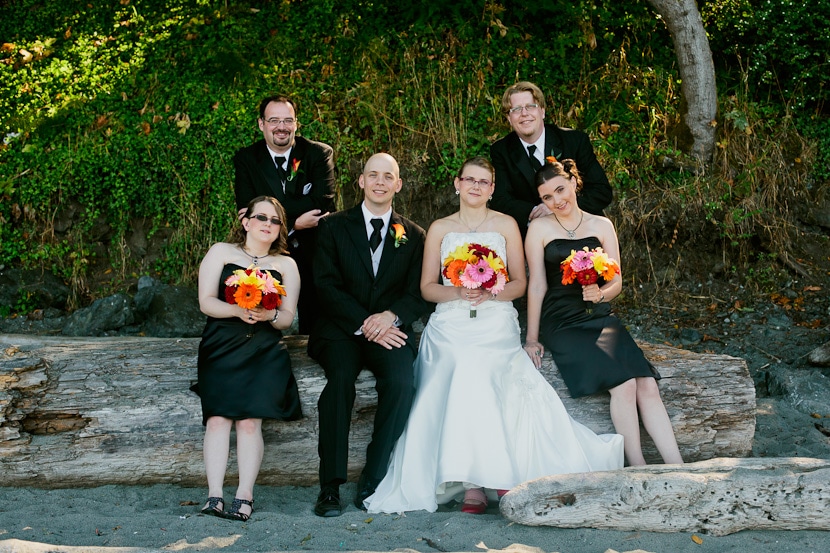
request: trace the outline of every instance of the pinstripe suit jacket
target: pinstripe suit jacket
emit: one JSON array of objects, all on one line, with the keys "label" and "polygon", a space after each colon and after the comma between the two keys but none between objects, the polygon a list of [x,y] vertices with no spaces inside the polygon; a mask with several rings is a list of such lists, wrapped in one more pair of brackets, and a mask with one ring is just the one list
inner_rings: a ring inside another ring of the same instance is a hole
[{"label": "pinstripe suit jacket", "polygon": [[313,358],[324,341],[352,339],[367,317],[375,313],[390,310],[402,321],[402,330],[412,336],[409,330],[411,323],[427,311],[429,305],[420,295],[420,280],[425,234],[422,227],[392,211],[390,225],[397,223],[404,226],[408,242],[396,248],[393,236],[386,235],[377,275],[373,275],[369,244],[361,206],[357,205],[349,210],[332,214],[320,220],[317,247],[314,260],[315,277],[321,314],[316,326],[309,338],[309,352]]}]

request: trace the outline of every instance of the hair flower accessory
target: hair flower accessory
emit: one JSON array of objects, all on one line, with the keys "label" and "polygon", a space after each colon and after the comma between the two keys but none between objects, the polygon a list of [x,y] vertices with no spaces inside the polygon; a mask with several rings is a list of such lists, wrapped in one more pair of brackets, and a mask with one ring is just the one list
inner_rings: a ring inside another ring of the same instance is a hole
[{"label": "hair flower accessory", "polygon": [[398,223],[395,223],[390,226],[390,234],[394,239],[394,247],[397,248],[407,243],[408,239],[406,235],[405,229],[403,225]]},{"label": "hair flower accessory", "polygon": [[225,301],[230,304],[236,304],[245,309],[253,309],[260,305],[265,309],[269,310],[278,308],[282,302],[282,296],[287,295],[284,287],[266,271],[251,266],[247,269],[237,269],[225,280]]},{"label": "hair flower accessory", "polygon": [[[562,272],[562,285],[568,285],[576,281],[581,285],[585,286],[596,283],[600,277],[606,282],[612,280],[616,274],[620,274],[620,265],[606,254],[600,246],[590,251],[586,245],[581,251],[572,250],[571,255],[561,262]],[[592,313],[592,303],[586,309],[587,313]]]},{"label": "hair flower accessory", "polygon": [[[509,279],[504,262],[494,251],[487,247],[474,243],[465,243],[449,254],[444,260],[442,274],[456,287],[464,287],[470,289],[482,288],[488,291],[494,296],[503,290]],[[476,317],[476,308],[471,305],[470,318]]]},{"label": "hair flower accessory", "polygon": [[290,168],[291,166],[291,171],[287,178],[288,181],[292,181],[296,178],[301,162],[301,160],[295,158],[291,160]]}]

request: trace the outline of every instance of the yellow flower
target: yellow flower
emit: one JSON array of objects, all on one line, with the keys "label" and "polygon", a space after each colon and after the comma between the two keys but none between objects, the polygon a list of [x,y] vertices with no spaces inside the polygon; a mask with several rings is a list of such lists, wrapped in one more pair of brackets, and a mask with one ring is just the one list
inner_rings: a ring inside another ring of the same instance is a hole
[{"label": "yellow flower", "polygon": [[451,262],[456,260],[466,262],[473,261],[477,258],[470,250],[468,244],[463,244],[458,246],[455,250],[448,255],[443,264],[446,266],[450,264]]},{"label": "yellow flower", "polygon": [[491,252],[488,256],[484,258],[487,261],[488,265],[492,268],[494,272],[498,272],[505,268],[503,261],[499,256]]}]

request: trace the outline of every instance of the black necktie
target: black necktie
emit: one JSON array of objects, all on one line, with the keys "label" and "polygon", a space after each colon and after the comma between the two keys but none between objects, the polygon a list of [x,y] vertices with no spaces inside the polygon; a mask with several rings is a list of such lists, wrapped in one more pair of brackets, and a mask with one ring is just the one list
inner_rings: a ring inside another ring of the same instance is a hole
[{"label": "black necktie", "polygon": [[542,165],[534,154],[537,149],[536,145],[530,145],[527,149],[529,156],[531,165],[534,171],[538,171],[542,166]]},{"label": "black necktie", "polygon": [[381,231],[383,224],[383,220],[380,218],[374,218],[370,220],[370,222],[374,229],[370,237],[369,241],[372,252],[374,252],[381,243],[382,242]]},{"label": "black necktie", "polygon": [[285,156],[275,156],[274,159],[277,167],[277,171],[281,181],[281,183],[285,183],[287,176],[283,166],[286,160]]}]

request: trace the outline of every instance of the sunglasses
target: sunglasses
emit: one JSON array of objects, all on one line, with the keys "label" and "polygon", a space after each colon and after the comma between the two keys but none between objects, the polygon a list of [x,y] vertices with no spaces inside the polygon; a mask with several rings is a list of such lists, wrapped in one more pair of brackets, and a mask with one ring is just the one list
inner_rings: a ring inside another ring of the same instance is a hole
[{"label": "sunglasses", "polygon": [[251,219],[255,219],[261,222],[265,222],[269,221],[273,225],[281,225],[283,221],[277,217],[269,217],[263,214],[258,214],[250,217]]}]

